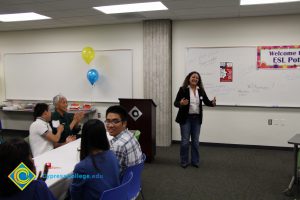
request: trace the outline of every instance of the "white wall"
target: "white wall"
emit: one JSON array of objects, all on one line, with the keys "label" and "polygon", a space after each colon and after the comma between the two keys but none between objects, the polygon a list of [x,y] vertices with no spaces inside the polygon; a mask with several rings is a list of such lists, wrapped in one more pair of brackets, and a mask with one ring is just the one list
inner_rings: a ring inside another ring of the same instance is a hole
[{"label": "white wall", "polygon": [[[246,18],[224,19],[181,21],[177,21],[173,22],[173,57],[172,61],[173,65],[172,72],[172,99],[175,99],[178,89],[182,83],[185,76],[185,51],[187,47],[220,47],[243,46],[286,45],[300,45],[300,28],[299,23],[300,19],[300,15],[293,15],[293,16],[259,17]],[[274,146],[292,146],[287,144],[287,140],[296,133],[300,133],[300,109],[278,108],[240,107],[220,107],[211,108],[204,108],[204,122],[202,126],[200,137],[200,142],[259,145]],[[178,109],[173,107],[172,115],[173,119],[172,130],[172,140],[180,140],[180,136],[179,125],[174,122]],[[268,119],[273,119],[276,125],[268,125]],[[289,99],[294,97],[285,97]]]},{"label": "white wall", "polygon": [[[0,101],[5,100],[5,95],[3,59],[3,55],[6,53],[19,53],[42,52],[76,51],[81,51],[86,46],[90,46],[97,50],[129,49],[133,49],[133,98],[143,98],[143,34],[142,23],[135,23],[133,24],[123,24],[98,26],[80,27],[69,28],[49,29],[25,31],[4,32],[0,32]],[[96,105],[98,109],[102,114],[102,119],[106,109],[110,104],[97,103]],[[31,120],[27,122],[15,123],[14,129],[23,129],[30,124]],[[5,127],[5,122],[4,120],[3,128],[11,128],[9,127]]]},{"label": "white wall", "polygon": [[[248,46],[267,45],[291,45],[300,44],[300,28],[299,23],[300,19],[300,15],[293,16],[262,17],[250,18],[183,21],[177,21],[173,22],[173,52],[172,85],[173,100],[185,76],[185,47],[192,47]],[[0,101],[4,100],[3,56],[4,53],[19,53],[59,51],[79,51],[86,46],[91,46],[95,49],[99,50],[116,49],[133,49],[133,74],[134,78],[133,83],[133,98],[143,98],[143,36],[142,23],[136,23],[134,24],[124,24],[84,27],[8,32],[0,32]],[[214,108],[204,108],[204,121],[201,132],[200,141],[207,142],[262,145],[281,146],[289,146],[286,141],[296,133],[300,132],[299,113],[300,109],[276,108],[232,107],[218,107]],[[180,140],[179,126],[174,121],[177,111],[173,106],[172,117],[173,115],[172,134],[173,140]],[[14,123],[7,124],[13,124],[15,129],[23,129],[29,127],[30,122],[20,118]],[[111,104],[104,104],[98,103],[97,107],[103,118],[106,108]],[[267,126],[267,119],[273,119],[278,125]]]}]

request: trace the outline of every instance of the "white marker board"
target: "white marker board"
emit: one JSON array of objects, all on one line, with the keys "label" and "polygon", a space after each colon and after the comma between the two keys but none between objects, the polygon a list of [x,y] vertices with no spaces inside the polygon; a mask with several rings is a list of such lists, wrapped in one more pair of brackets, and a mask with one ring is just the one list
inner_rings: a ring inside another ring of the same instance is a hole
[{"label": "white marker board", "polygon": [[[256,47],[222,47],[220,48],[187,48],[186,59],[186,72],[187,74],[192,71],[198,71],[201,75],[205,90],[210,99],[216,96],[218,105],[250,106],[283,107],[300,107],[300,69],[257,69],[256,63],[257,61],[257,52]],[[231,62],[233,67],[232,82],[220,82],[220,62]]]},{"label": "white marker board", "polygon": [[[64,95],[71,101],[118,102],[118,98],[132,98],[132,85],[133,55],[132,50],[107,50],[103,51],[95,51],[95,58],[89,65],[82,59],[80,51],[64,52],[19,53],[10,53],[4,55],[5,89],[6,100],[51,100],[56,95],[60,93]],[[93,87],[87,79],[87,71],[93,68],[97,70],[99,74],[99,78]]]}]

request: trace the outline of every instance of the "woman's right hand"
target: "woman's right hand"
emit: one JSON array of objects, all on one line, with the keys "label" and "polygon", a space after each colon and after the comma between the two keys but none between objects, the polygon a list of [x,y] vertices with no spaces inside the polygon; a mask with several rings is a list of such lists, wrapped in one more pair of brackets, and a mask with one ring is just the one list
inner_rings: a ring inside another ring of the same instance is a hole
[{"label": "woman's right hand", "polygon": [[184,98],[180,100],[180,105],[182,105],[183,106],[188,105],[189,101],[190,100]]},{"label": "woman's right hand", "polygon": [[216,106],[216,97],[214,97],[214,99],[212,101],[213,106]]}]

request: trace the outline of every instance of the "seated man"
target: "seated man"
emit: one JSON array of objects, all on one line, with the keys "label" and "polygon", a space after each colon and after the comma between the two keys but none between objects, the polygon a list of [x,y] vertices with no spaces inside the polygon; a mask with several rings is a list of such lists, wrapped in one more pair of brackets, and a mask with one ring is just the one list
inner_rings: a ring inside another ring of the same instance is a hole
[{"label": "seated man", "polygon": [[[35,157],[48,151],[53,149],[54,147],[54,143],[58,142],[64,129],[64,125],[59,125],[57,128],[57,134],[53,134],[50,126],[48,122],[51,120],[51,112],[48,105],[44,103],[37,103],[34,109],[34,113],[33,113],[35,121],[31,124],[29,131],[30,132],[29,137],[29,141],[33,156],[34,157]],[[75,139],[69,138],[68,138],[67,142],[73,141]]]},{"label": "seated man", "polygon": [[139,143],[132,133],[127,129],[127,116],[128,116],[127,112],[123,107],[119,106],[112,106],[107,109],[106,114],[106,119],[105,123],[108,131],[111,136],[114,138],[110,140],[110,148],[115,154],[119,161],[121,173],[122,174],[127,167],[132,166],[138,164],[142,162],[142,153],[141,148]]},{"label": "seated man", "polygon": [[84,116],[84,113],[82,112],[75,113],[75,114],[67,112],[68,103],[66,98],[62,95],[58,95],[53,98],[53,105],[55,106],[55,110],[52,114],[52,118],[50,124],[53,130],[53,134],[57,132],[57,127],[60,123],[64,125],[64,129],[62,133],[60,138],[59,143],[63,143],[65,142],[67,137],[73,135],[77,136],[78,132],[80,131],[80,127],[78,125]]}]

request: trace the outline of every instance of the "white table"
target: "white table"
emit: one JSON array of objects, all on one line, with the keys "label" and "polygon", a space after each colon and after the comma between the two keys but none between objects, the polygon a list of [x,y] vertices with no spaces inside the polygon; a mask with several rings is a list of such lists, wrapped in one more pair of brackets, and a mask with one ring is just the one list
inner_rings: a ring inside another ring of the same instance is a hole
[{"label": "white table", "polygon": [[[79,157],[80,153],[78,150],[80,147],[81,139],[77,139],[77,140],[69,143],[58,148],[52,150],[34,158],[34,160],[37,172],[42,171],[45,163],[50,162],[52,167],[49,169],[48,176],[49,177],[46,181],[46,183],[49,188],[57,199],[64,199],[66,193],[72,180],[72,179],[66,177],[67,175],[71,175],[73,171],[76,164],[80,161]],[[49,176],[54,176],[54,175],[59,177],[52,178]],[[63,177],[60,176],[65,176]]]},{"label": "white table", "polygon": [[[45,163],[51,162],[51,167],[48,172],[48,177],[49,177],[46,181],[46,183],[49,188],[57,199],[64,199],[66,192],[68,189],[72,180],[66,176],[72,175],[75,166],[80,160],[80,153],[78,150],[80,149],[81,139],[77,139],[77,140],[69,143],[60,147],[47,152],[34,158],[33,158],[35,163],[37,175],[39,171],[43,171]],[[111,137],[107,131],[108,140],[110,140],[114,137]],[[51,178],[51,176],[64,176],[64,178],[60,177]]]}]

